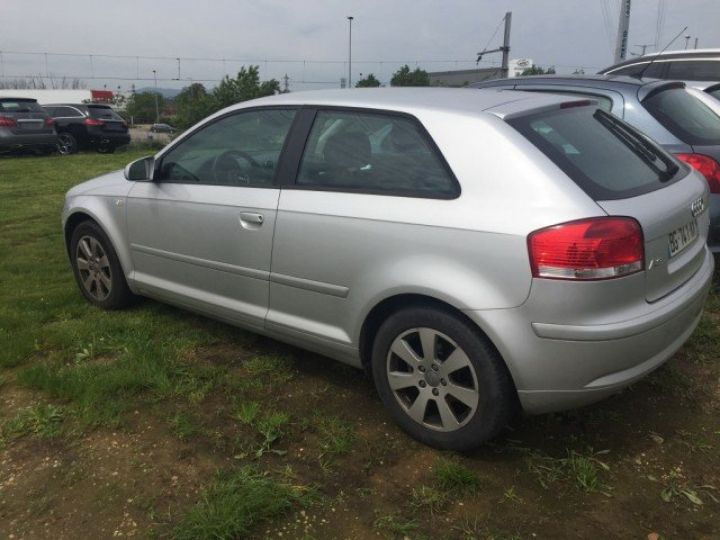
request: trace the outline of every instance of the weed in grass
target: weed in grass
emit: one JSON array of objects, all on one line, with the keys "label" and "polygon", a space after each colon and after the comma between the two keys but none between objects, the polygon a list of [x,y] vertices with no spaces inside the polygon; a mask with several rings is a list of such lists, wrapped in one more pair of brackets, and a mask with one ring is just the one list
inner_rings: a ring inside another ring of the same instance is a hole
[{"label": "weed in grass", "polygon": [[379,517],[375,520],[373,526],[384,535],[391,538],[408,538],[415,537],[415,533],[419,526],[419,524],[416,520],[403,517],[399,512],[390,514]]},{"label": "weed in grass", "polygon": [[423,485],[417,488],[413,488],[410,501],[410,506],[417,510],[429,512],[431,516],[434,515],[442,509],[447,502],[448,498],[447,492],[442,491],[434,487]]},{"label": "weed in grass", "polygon": [[270,382],[282,383],[291,379],[294,374],[293,363],[291,357],[280,355],[259,355],[248,360],[242,365],[250,376],[260,377]]},{"label": "weed in grass", "polygon": [[683,497],[694,505],[699,506],[705,505],[700,495],[703,494],[716,503],[720,502],[716,495],[717,487],[710,485],[691,485],[687,480],[680,467],[676,467],[666,474],[659,480],[652,475],[648,476],[649,480],[656,482],[660,481],[663,485],[660,495],[664,502],[669,503],[675,499]]},{"label": "weed in grass", "polygon": [[337,457],[348,453],[352,448],[355,438],[353,426],[349,423],[336,416],[324,417],[317,415],[315,417],[316,426],[320,439],[320,454],[319,458],[321,466],[324,470],[328,470],[332,465],[333,460]]},{"label": "weed in grass", "polygon": [[501,499],[500,498],[500,503],[522,503],[523,499],[516,493],[515,486],[511,486],[511,487],[505,490]]},{"label": "weed in grass", "polygon": [[59,435],[61,424],[63,420],[63,412],[62,408],[49,404],[40,404],[21,410],[14,418],[2,425],[2,437],[6,439],[15,438],[30,434],[34,434],[42,438],[51,438]]},{"label": "weed in grass", "polygon": [[254,425],[259,414],[260,410],[260,405],[258,402],[253,401],[242,403],[233,415],[234,418],[247,425]]},{"label": "weed in grass", "polygon": [[210,487],[204,491],[199,501],[184,517],[175,531],[175,537],[179,540],[227,540],[246,537],[257,524],[281,517],[295,505],[307,505],[311,500],[313,492],[305,487],[282,483],[249,467],[245,467],[236,471],[219,473]]},{"label": "weed in grass", "polygon": [[194,416],[184,412],[178,412],[170,418],[168,422],[171,430],[175,436],[184,441],[189,439],[198,434],[201,430],[197,423],[197,420]]},{"label": "weed in grass", "polygon": [[526,461],[528,468],[536,477],[541,486],[546,489],[559,480],[572,482],[579,489],[586,492],[600,492],[609,496],[609,488],[601,482],[601,475],[603,471],[609,471],[610,467],[595,456],[605,453],[603,452],[586,455],[570,450],[565,458],[554,458],[536,453],[531,453],[527,456]]},{"label": "weed in grass", "polygon": [[473,493],[477,492],[480,486],[480,481],[477,475],[467,467],[457,458],[440,457],[436,460],[433,473],[435,484],[441,491],[454,494]]}]

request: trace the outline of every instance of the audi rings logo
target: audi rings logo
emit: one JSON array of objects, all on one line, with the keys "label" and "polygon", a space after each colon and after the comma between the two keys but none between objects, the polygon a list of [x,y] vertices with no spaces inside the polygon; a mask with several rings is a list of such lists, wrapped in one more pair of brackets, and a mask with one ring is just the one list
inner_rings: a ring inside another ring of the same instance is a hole
[{"label": "audi rings logo", "polygon": [[704,201],[702,197],[692,202],[691,206],[691,210],[693,217],[697,217],[699,215],[703,212],[705,208],[704,205]]}]

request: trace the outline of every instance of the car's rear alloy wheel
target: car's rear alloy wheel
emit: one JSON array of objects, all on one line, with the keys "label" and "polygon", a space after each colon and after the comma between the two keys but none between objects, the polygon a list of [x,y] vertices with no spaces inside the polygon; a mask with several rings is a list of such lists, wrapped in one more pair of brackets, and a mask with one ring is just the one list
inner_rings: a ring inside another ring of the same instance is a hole
[{"label": "car's rear alloy wheel", "polygon": [[112,245],[102,229],[95,223],[91,221],[85,221],[77,226],[72,233],[70,248],[73,269],[79,288],[87,300],[101,308],[108,309],[114,309],[123,307],[129,304],[134,298],[128,286],[121,266]]},{"label": "car's rear alloy wheel", "polygon": [[59,154],[64,155],[69,155],[77,152],[77,141],[73,135],[69,133],[59,133],[58,136],[57,149]]},{"label": "car's rear alloy wheel", "polygon": [[392,314],[380,325],[374,340],[371,359],[373,376],[379,394],[395,421],[412,436],[425,443],[436,447],[457,450],[470,449],[495,436],[507,425],[516,409],[517,397],[510,375],[500,356],[484,334],[468,319],[441,307],[418,306],[402,309]]},{"label": "car's rear alloy wheel", "polygon": [[471,419],[477,408],[479,399],[479,392],[476,372],[465,351],[446,335],[432,328],[414,328],[400,335],[394,340],[387,357],[386,367],[388,381],[396,399],[414,421],[430,429],[446,432],[457,430]]}]

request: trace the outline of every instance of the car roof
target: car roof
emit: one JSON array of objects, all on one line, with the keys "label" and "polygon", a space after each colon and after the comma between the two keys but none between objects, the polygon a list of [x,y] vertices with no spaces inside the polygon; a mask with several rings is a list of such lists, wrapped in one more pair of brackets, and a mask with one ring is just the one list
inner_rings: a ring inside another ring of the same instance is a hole
[{"label": "car roof", "polygon": [[706,49],[674,50],[650,53],[625,60],[602,69],[599,73],[604,73],[610,70],[614,70],[626,66],[642,63],[646,63],[654,59],[670,60],[671,59],[691,59],[689,58],[701,59],[705,58],[715,60],[720,60],[720,49],[714,48],[708,48]]},{"label": "car roof", "polygon": [[575,98],[545,94],[515,92],[511,93],[490,89],[480,91],[466,88],[450,88],[406,87],[404,88],[373,88],[318,90],[286,93],[258,99],[236,105],[229,109],[252,106],[271,105],[321,106],[351,108],[376,109],[412,113],[419,110],[438,111],[478,115],[489,109],[494,109],[506,104],[524,101],[523,106],[529,110],[575,100]]},{"label": "car roof", "polygon": [[485,83],[496,83],[499,81],[507,81],[513,84],[525,84],[526,82],[539,81],[568,82],[575,83],[579,82],[628,85],[637,87],[657,83],[659,79],[645,78],[639,78],[622,75],[583,74],[581,75],[539,75],[516,77],[509,79],[497,79],[475,83],[471,86],[482,88]]},{"label": "car roof", "polygon": [[23,97],[2,96],[4,97],[0,97],[0,101],[20,101],[37,102],[37,100],[33,98]]}]

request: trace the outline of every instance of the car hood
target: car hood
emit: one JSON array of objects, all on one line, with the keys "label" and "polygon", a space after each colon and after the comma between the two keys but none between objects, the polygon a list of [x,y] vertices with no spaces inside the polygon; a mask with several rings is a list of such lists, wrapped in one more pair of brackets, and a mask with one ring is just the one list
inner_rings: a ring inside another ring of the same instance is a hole
[{"label": "car hood", "polygon": [[118,170],[100,176],[75,186],[68,191],[66,195],[68,198],[80,195],[120,196],[126,196],[133,183],[126,180],[122,170]]}]

